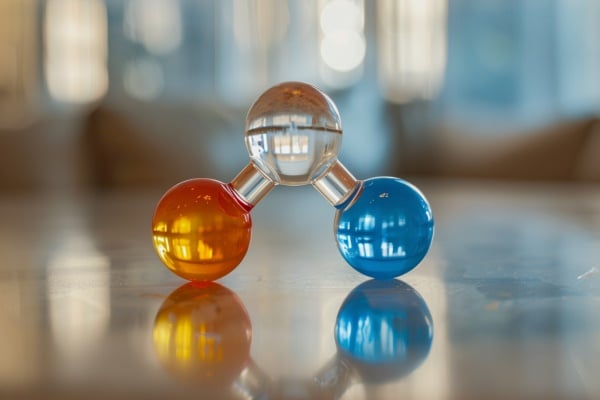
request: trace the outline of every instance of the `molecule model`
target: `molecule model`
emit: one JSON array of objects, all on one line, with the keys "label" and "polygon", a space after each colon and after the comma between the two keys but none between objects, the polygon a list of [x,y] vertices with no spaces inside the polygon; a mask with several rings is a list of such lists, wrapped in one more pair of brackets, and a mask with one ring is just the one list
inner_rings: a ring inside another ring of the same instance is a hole
[{"label": "molecule model", "polygon": [[337,209],[334,222],[334,234],[340,253],[351,266],[361,273],[379,279],[389,279],[403,274],[415,268],[428,252],[433,237],[434,223],[430,206],[421,192],[411,184],[399,178],[381,177],[358,181],[337,158],[341,146],[342,136],[341,118],[333,101],[321,91],[310,85],[299,82],[285,82],[270,88],[257,99],[248,112],[245,127],[245,140],[251,162],[228,184],[201,177],[182,182],[168,190],[157,205],[152,222],[153,245],[158,255],[165,265],[176,274],[190,281],[213,281],[231,272],[244,258],[250,242],[252,224],[250,212],[276,185],[298,186],[311,184],[333,206]]}]

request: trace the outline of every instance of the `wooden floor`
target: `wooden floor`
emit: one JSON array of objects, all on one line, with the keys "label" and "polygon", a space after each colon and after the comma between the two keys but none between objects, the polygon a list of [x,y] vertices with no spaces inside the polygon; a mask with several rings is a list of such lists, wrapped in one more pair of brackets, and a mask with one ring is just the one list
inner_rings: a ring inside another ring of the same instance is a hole
[{"label": "wooden floor", "polygon": [[[53,399],[160,398],[179,399],[258,398],[433,399],[530,398],[600,399],[600,186],[511,184],[476,182],[416,181],[431,203],[437,223],[433,248],[419,267],[393,284],[364,283],[368,279],[347,266],[336,249],[333,234],[334,209],[311,188],[276,188],[253,212],[253,236],[249,252],[240,266],[216,285],[192,289],[162,266],[151,246],[150,219],[160,191],[49,195],[2,195],[0,203],[0,399]],[[342,315],[360,313],[352,348],[341,342]],[[384,318],[393,313],[392,325]]]}]

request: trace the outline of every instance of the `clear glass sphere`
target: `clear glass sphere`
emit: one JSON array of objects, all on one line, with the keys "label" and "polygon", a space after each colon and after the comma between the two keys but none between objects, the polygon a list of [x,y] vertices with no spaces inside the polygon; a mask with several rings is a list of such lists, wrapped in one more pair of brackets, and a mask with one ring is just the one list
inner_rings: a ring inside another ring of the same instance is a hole
[{"label": "clear glass sphere", "polygon": [[378,177],[365,180],[360,191],[346,208],[337,211],[334,226],[338,247],[342,255],[350,265],[363,274],[379,279],[390,279],[401,275],[415,268],[428,252],[434,234],[434,222],[431,209],[425,197],[412,185],[398,178],[388,177]]},{"label": "clear glass sphere", "polygon": [[323,173],[336,160],[341,146],[342,132],[340,116],[334,103],[327,95],[310,85],[299,82],[286,82],[270,88],[259,97],[251,107],[246,118],[245,136],[246,144],[250,157],[260,170],[273,181],[279,184],[294,186],[309,184]]},{"label": "clear glass sphere", "polygon": [[426,303],[415,289],[403,282],[396,280],[371,280],[357,286],[345,299],[337,315],[334,335],[338,351],[344,361],[355,369],[365,383],[382,383],[408,375],[424,361],[429,353],[433,337],[433,321]]}]

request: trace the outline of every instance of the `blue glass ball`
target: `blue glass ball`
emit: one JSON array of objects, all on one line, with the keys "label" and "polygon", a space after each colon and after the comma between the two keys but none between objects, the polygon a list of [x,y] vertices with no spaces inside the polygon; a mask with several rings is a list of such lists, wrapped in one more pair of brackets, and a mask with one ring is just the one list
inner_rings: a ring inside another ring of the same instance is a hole
[{"label": "blue glass ball", "polygon": [[362,381],[368,383],[381,383],[405,376],[415,370],[428,356],[433,338],[433,321],[426,303],[415,289],[403,282],[396,280],[370,280],[356,287],[347,297],[340,308],[337,316],[334,335],[339,356],[358,373]]},{"label": "blue glass ball", "polygon": [[431,209],[427,201],[417,188],[402,179],[390,177],[379,177],[364,180],[361,190],[348,206],[337,211],[334,226],[335,234],[339,250],[347,262],[358,271],[368,276],[379,279],[390,279],[401,275],[415,268],[428,252],[434,234],[434,222]]}]

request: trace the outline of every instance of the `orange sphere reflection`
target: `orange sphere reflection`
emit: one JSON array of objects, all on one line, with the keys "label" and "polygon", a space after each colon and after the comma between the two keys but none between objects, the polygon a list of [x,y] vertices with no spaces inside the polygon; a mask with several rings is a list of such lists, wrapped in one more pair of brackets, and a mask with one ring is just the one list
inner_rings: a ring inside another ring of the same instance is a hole
[{"label": "orange sphere reflection", "polygon": [[168,190],[157,205],[152,222],[153,240],[154,248],[165,265],[176,274],[191,281],[208,281],[217,279],[229,273],[240,263],[247,252],[250,240],[252,224],[250,214],[251,205],[242,203],[234,194],[232,189],[226,184],[210,179],[192,179],[178,184]]},{"label": "orange sphere reflection", "polygon": [[216,283],[208,282],[204,283],[189,283],[177,289],[165,300],[156,316],[153,331],[153,344],[159,360],[162,365],[180,380],[196,384],[220,387],[231,384],[240,374],[250,360],[251,328],[250,319],[240,299],[230,290]]}]

